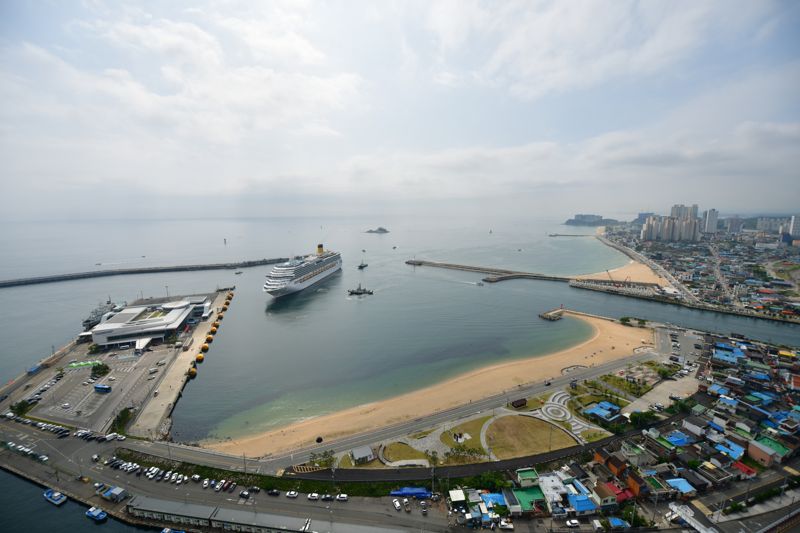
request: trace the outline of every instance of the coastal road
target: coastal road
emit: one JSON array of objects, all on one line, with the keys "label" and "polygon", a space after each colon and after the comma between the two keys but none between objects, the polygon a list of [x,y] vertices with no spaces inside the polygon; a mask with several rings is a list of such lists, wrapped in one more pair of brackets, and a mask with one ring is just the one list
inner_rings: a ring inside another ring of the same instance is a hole
[{"label": "coastal road", "polygon": [[[201,484],[192,482],[180,485],[154,481],[105,466],[102,461],[95,463],[90,460],[95,453],[105,459],[111,456],[119,443],[105,443],[89,442],[71,437],[61,440],[51,433],[3,419],[0,423],[0,440],[24,445],[50,457],[46,465],[6,449],[0,450],[0,462],[9,464],[24,472],[30,472],[40,479],[49,479],[55,487],[80,475],[89,477],[93,483],[97,481],[125,488],[129,493],[176,501],[190,501],[197,504],[244,509],[290,517],[311,518],[316,530],[323,530],[326,523],[353,524],[378,528],[395,527],[408,531],[448,531],[446,511],[442,506],[434,507],[426,517],[417,508],[411,513],[397,513],[392,506],[390,498],[365,498],[351,497],[349,502],[332,502],[310,501],[303,495],[296,499],[269,496],[263,491],[246,500],[237,496],[244,487],[237,487],[233,493],[203,489]],[[97,498],[96,503],[107,507],[109,503]],[[181,472],[190,476],[191,471]]]}]

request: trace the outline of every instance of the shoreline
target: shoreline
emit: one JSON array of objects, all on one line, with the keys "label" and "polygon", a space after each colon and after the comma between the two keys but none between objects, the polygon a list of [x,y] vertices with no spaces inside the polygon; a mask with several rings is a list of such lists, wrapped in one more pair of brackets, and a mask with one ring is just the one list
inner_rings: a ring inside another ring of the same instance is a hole
[{"label": "shoreline", "polygon": [[288,452],[312,445],[320,435],[328,442],[400,423],[505,392],[509,392],[525,384],[554,378],[562,375],[562,369],[577,365],[591,366],[632,356],[635,348],[654,344],[653,329],[624,326],[612,320],[566,311],[570,317],[587,322],[594,330],[590,338],[572,347],[553,353],[495,364],[468,372],[434,385],[386,399],[311,418],[285,426],[232,439],[207,441],[200,443],[205,448],[237,455],[244,454],[253,457]]}]

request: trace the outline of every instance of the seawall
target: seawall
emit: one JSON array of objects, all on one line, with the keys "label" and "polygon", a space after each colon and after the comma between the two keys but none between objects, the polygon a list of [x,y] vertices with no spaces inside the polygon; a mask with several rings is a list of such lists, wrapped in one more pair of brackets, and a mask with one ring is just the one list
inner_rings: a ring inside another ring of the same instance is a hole
[{"label": "seawall", "polygon": [[289,258],[271,258],[228,263],[183,265],[102,270],[23,278],[0,281],[0,288],[76,280],[112,276],[174,272],[213,270],[248,268],[285,262]]}]

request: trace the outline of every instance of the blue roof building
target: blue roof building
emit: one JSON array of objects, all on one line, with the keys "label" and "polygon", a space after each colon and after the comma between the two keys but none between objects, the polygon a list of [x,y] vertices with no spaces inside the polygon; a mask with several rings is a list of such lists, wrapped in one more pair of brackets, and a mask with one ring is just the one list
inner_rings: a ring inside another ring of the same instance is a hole
[{"label": "blue roof building", "polygon": [[616,412],[620,411],[620,407],[615,404],[612,403],[607,401],[602,401],[597,404],[600,408],[601,408],[611,412]]},{"label": "blue roof building", "polygon": [[730,391],[726,388],[720,385],[715,383],[708,387],[708,393],[714,395],[727,395]]},{"label": "blue roof building", "polygon": [[[583,413],[588,416],[593,416],[601,419],[607,421],[612,421],[619,416],[619,411],[611,411],[603,408],[598,404],[584,410]],[[601,403],[607,403],[606,401]]]},{"label": "blue roof building", "polygon": [[595,513],[597,509],[596,504],[587,495],[583,494],[579,495],[569,494],[568,498],[570,505],[578,515],[591,514]]},{"label": "blue roof building", "polygon": [[716,445],[715,448],[716,449],[729,457],[734,460],[739,460],[744,454],[744,448],[726,439],[724,442]]},{"label": "blue roof building", "polygon": [[696,489],[686,480],[682,478],[675,478],[673,479],[667,479],[666,482],[669,486],[677,490],[684,496],[690,496],[696,493]]},{"label": "blue roof building", "polygon": [[682,447],[687,446],[693,442],[691,438],[683,432],[676,430],[665,436],[666,440],[675,446]]}]

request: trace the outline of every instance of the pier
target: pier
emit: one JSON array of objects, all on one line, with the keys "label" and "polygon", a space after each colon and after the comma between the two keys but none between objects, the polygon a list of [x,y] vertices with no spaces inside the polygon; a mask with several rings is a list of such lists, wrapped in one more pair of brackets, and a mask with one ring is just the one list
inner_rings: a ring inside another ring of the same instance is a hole
[{"label": "pier", "polygon": [[419,260],[409,260],[405,263],[412,266],[424,266],[474,272],[489,275],[483,279],[484,282],[493,283],[513,279],[531,279],[562,282],[569,282],[571,278],[562,276],[557,276],[544,274],[510,270],[487,267],[463,265],[458,264]]},{"label": "pier", "polygon": [[271,259],[262,259],[228,263],[181,265],[102,270],[44,276],[4,280],[0,281],[0,288],[30,285],[74,280],[123,275],[146,274],[193,271],[235,269],[248,268],[286,262],[289,258],[275,258]]},{"label": "pier", "polygon": [[541,313],[539,317],[545,320],[552,321],[556,321],[560,320],[563,316],[564,312],[564,308],[559,308]]}]

